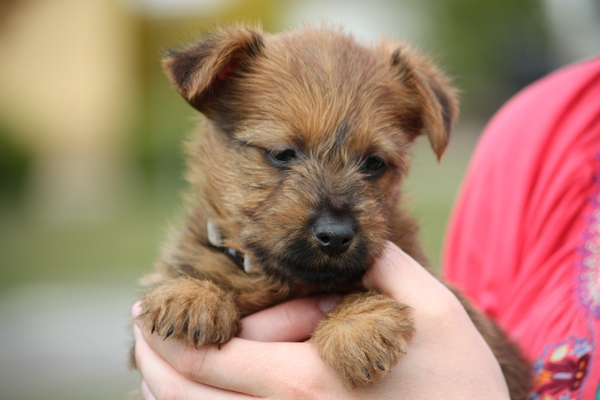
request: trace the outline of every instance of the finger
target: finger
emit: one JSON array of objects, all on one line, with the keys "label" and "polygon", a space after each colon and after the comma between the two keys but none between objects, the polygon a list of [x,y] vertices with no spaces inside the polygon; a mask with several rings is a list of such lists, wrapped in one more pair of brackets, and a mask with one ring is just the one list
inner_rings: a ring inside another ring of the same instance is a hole
[{"label": "finger", "polygon": [[240,338],[266,342],[292,342],[303,341],[309,338],[324,314],[332,309],[342,296],[336,295],[305,298],[292,300],[258,312],[242,319],[242,330],[240,334]]},{"label": "finger", "polygon": [[142,305],[141,301],[137,301],[132,307],[131,314],[134,319],[141,314],[142,310]]},{"label": "finger", "polygon": [[449,292],[447,288],[426,269],[410,256],[394,244],[388,241],[382,255],[363,277],[363,284],[370,289],[378,289],[388,294],[396,300],[409,304],[416,303],[417,304],[433,302],[438,300],[433,294],[439,294],[446,296]]},{"label": "finger", "polygon": [[418,273],[417,269],[424,269],[415,260],[393,243],[388,241],[381,256],[367,272],[363,279],[363,284],[369,289],[378,289],[393,294],[399,291],[398,283],[402,283],[397,281],[407,281],[411,278],[415,278]]},{"label": "finger", "polygon": [[[308,343],[284,343],[274,342],[268,343],[238,338],[234,338],[219,348],[215,346],[206,346],[195,349],[188,347],[181,342],[173,340],[164,340],[156,334],[152,334],[146,330],[141,331],[148,345],[186,378],[215,387],[256,396],[269,396],[276,385],[277,376],[300,376],[310,368],[307,367],[315,365],[311,372],[318,368],[327,369],[320,359],[315,349]],[[322,374],[333,373],[325,370]]]},{"label": "finger", "polygon": [[142,393],[146,400],[154,400],[157,398],[177,398],[227,400],[240,400],[249,399],[249,397],[241,393],[236,393],[208,386],[201,383],[190,380],[178,373],[171,365],[152,350],[144,339],[138,327],[134,325],[134,335],[136,338],[135,353],[137,366],[144,378],[142,385]]},{"label": "finger", "polygon": [[[181,342],[172,340],[164,340],[157,335],[135,325],[134,333],[142,336],[140,340],[158,357],[171,368],[186,378],[212,386],[228,390],[255,395],[265,395],[271,388],[265,377],[265,372],[276,370],[276,364],[289,364],[290,359],[298,359],[289,352],[278,352],[279,347],[276,342],[270,344],[249,340],[234,338],[219,349],[215,346],[207,346],[196,349],[187,346]],[[307,299],[299,299],[288,302],[293,310],[290,314],[299,313],[306,307],[313,317],[299,317],[305,326],[312,325],[305,330],[314,330],[311,320],[321,318],[324,312],[334,308],[339,296],[334,295]],[[273,335],[260,333],[261,322],[284,317],[275,315],[284,312],[285,305],[276,306],[273,315],[266,310],[256,314],[266,313],[250,319],[250,330],[246,330],[246,336],[274,339]],[[142,311],[141,302],[137,302],[131,309],[134,320]],[[310,345],[303,344],[314,357],[318,357]],[[276,358],[283,353],[283,363]],[[288,332],[282,335],[291,337],[295,335]],[[136,338],[136,356],[138,351]]]}]

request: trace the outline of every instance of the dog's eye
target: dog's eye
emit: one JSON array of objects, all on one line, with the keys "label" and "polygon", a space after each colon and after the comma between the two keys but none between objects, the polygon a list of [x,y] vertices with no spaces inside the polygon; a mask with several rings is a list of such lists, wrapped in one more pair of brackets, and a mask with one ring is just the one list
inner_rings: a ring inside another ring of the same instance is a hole
[{"label": "dog's eye", "polygon": [[273,150],[268,152],[268,158],[271,164],[277,167],[285,167],[297,158],[297,154],[295,150],[291,149],[284,149],[282,150]]},{"label": "dog's eye", "polygon": [[378,177],[382,175],[385,171],[387,167],[386,161],[379,156],[372,155],[372,156],[367,157],[364,163],[363,169],[364,173],[369,175],[372,177]]}]

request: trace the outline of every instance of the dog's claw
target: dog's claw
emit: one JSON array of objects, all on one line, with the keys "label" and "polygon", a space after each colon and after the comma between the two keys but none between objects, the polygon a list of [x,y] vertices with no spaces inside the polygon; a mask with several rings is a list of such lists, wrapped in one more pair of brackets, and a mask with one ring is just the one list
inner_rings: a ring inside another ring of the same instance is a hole
[{"label": "dog's claw", "polygon": [[152,334],[155,332],[156,328],[156,324],[153,324],[151,331],[151,335]]},{"label": "dog's claw", "polygon": [[200,331],[196,331],[194,336],[194,340],[195,344],[198,344],[200,337]]},{"label": "dog's claw", "polygon": [[174,328],[172,325],[167,332],[164,338],[165,340],[173,333],[174,329]]},{"label": "dog's claw", "polygon": [[385,371],[385,368],[381,362],[376,362],[377,367],[382,370]]},{"label": "dog's claw", "polygon": [[371,377],[371,373],[368,370],[364,369],[363,368],[363,372],[367,378],[368,379],[372,378]]}]

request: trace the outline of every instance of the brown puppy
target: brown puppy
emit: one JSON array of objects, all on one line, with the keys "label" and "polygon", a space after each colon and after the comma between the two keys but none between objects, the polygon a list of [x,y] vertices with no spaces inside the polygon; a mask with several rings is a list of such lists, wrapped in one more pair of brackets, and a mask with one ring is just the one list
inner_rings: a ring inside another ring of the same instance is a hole
[{"label": "brown puppy", "polygon": [[[391,240],[423,264],[427,263],[415,240],[416,224],[399,208],[399,184],[407,172],[411,145],[417,135],[426,133],[438,158],[443,154],[458,109],[442,74],[403,44],[383,42],[377,47],[366,47],[338,29],[310,27],[273,36],[242,27],[223,28],[183,50],[171,52],[163,63],[176,90],[207,119],[204,125],[188,144],[190,166],[188,178],[192,186],[186,220],[166,249],[155,274],[147,278],[148,289],[143,296],[143,313],[138,317],[145,327],[164,337],[182,340],[191,346],[222,345],[239,331],[241,317],[295,297],[334,292],[347,294],[319,325],[311,340],[324,360],[335,368],[349,387],[368,384],[387,373],[405,351],[414,331],[409,306],[398,303],[380,292],[362,289],[361,277],[382,251],[385,241]],[[465,301],[464,305],[500,361],[514,400],[526,397],[528,369],[517,351],[497,328]]]}]

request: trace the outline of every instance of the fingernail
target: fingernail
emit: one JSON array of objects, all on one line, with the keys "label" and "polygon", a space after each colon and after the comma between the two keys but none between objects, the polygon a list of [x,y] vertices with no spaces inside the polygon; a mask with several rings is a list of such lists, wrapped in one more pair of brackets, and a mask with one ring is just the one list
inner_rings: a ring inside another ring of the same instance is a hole
[{"label": "fingernail", "polygon": [[340,300],[342,296],[336,294],[334,295],[329,295],[321,298],[318,302],[318,307],[325,313],[326,313],[332,310],[337,304]]},{"label": "fingernail", "polygon": [[142,310],[142,308],[141,301],[137,301],[133,306],[131,312],[132,317],[135,318],[141,314]]}]

